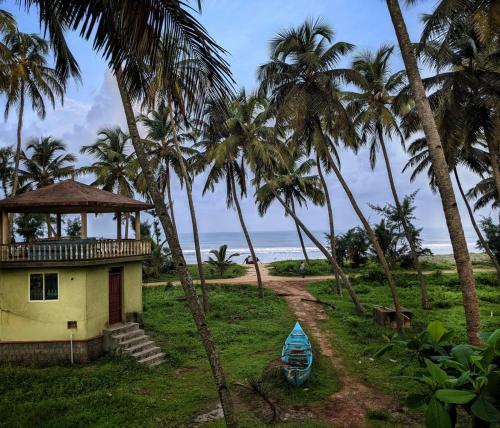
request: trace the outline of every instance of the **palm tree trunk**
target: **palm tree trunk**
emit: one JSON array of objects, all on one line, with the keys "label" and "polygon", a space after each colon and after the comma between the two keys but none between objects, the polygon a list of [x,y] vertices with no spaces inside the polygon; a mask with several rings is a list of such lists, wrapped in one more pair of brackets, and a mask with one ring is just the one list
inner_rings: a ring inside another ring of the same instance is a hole
[{"label": "palm tree trunk", "polygon": [[[336,261],[328,251],[306,227],[298,217],[286,204],[283,199],[279,196],[277,192],[273,190],[274,195],[284,208],[288,214],[292,217],[308,237],[325,256],[332,266],[332,267],[338,274],[341,278],[344,285],[348,291],[357,313],[360,315],[365,313],[365,310],[352,286],[348,277],[343,271]],[[268,185],[270,183],[265,179],[264,179]]]},{"label": "palm tree trunk", "polygon": [[499,164],[500,150],[500,103],[497,103],[493,120],[493,123],[485,133],[490,157],[490,163],[497,190],[497,204],[500,200],[500,168]]},{"label": "palm tree trunk", "polygon": [[[309,260],[307,252],[305,247],[304,242],[302,235],[301,230],[299,226],[295,220],[295,223],[297,231],[297,232],[302,250],[306,263],[309,264]],[[295,210],[295,206],[292,197],[291,202],[291,208],[294,214],[296,213]]]},{"label": "palm tree trunk", "polygon": [[202,292],[203,306],[205,312],[208,312],[209,308],[209,301],[208,288],[206,284],[202,257],[201,252],[201,248],[197,224],[196,213],[192,196],[192,190],[191,181],[184,162],[177,137],[177,132],[176,125],[173,114],[173,104],[169,97],[169,116],[172,126],[172,134],[174,143],[181,168],[182,175],[185,183],[192,224],[193,234],[197,264]]},{"label": "palm tree trunk", "polygon": [[[251,240],[250,235],[247,229],[239,202],[238,197],[236,190],[236,184],[232,175],[231,175],[230,180],[231,189],[234,203],[238,214],[239,219],[251,256],[253,260],[257,278],[258,288],[258,295],[260,299],[264,297],[263,289],[263,285],[261,275],[257,257],[255,253],[253,245]],[[229,170],[228,174],[233,174]]]},{"label": "palm tree trunk", "polygon": [[167,165],[166,172],[166,190],[167,194],[168,206],[170,213],[171,218],[174,228],[177,232],[175,217],[173,202],[173,200],[171,190],[170,168]]},{"label": "palm tree trunk", "polygon": [[378,129],[379,138],[384,158],[391,190],[396,207],[400,217],[406,238],[409,244],[414,266],[416,267],[421,290],[421,305],[423,309],[430,309],[431,307],[430,301],[428,295],[426,281],[422,271],[415,243],[411,231],[410,226],[405,218],[394,181],[392,170],[389,159],[385,143],[381,129]]},{"label": "palm tree trunk", "polygon": [[19,175],[20,159],[22,148],[22,135],[23,119],[25,98],[24,89],[24,82],[21,82],[20,94],[19,103],[18,122],[17,131],[17,142],[15,160],[14,178],[13,179],[12,196],[16,195],[19,185]]},{"label": "palm tree trunk", "polygon": [[500,279],[500,265],[488,245],[484,238],[480,229],[476,221],[471,207],[465,194],[456,168],[454,168],[453,172],[456,180],[459,191],[462,197],[469,215],[470,220],[475,230],[481,245],[490,258],[495,267],[497,275]]},{"label": "palm tree trunk", "polygon": [[397,290],[390,268],[383,251],[374,232],[357,203],[350,189],[333,159],[329,151],[328,150],[328,155],[331,166],[337,178],[341,184],[355,212],[362,223],[373,246],[386,277],[387,278],[393,302],[396,315],[397,326],[399,330],[404,330],[404,319],[401,311],[401,307]]},{"label": "palm tree trunk", "polygon": [[162,224],[172,255],[186,298],[191,313],[204,347],[216,385],[219,397],[224,414],[226,425],[231,428],[238,428],[238,423],[229,389],[214,342],[212,334],[208,326],[206,318],[198,299],[192,279],[188,271],[176,231],[167,210],[162,196],[159,190],[150,167],[146,153],[139,134],[131,102],[122,80],[121,70],[116,70],[116,76],[119,90],[123,105],[131,139],[138,160],[145,175],[149,193],[155,207],[156,213]]},{"label": "palm tree trunk", "polygon": [[129,217],[130,213],[126,212],[125,213],[125,232],[124,237],[125,235],[125,240],[128,240],[129,236]]},{"label": "palm tree trunk", "polygon": [[413,48],[399,4],[398,0],[386,0],[397,37],[415,102],[422,124],[428,147],[433,169],[440,194],[451,241],[462,290],[462,296],[465,313],[467,335],[469,343],[478,345],[480,341],[478,335],[480,328],[480,315],[474,277],[460,215],[458,208],[438,130],[433,115],[420,75]]},{"label": "palm tree trunk", "polygon": [[[334,227],[334,222],[333,211],[329,192],[327,184],[322,171],[319,155],[317,153],[316,159],[318,174],[325,196],[327,208],[329,223],[329,230],[330,232],[329,237],[332,256],[337,261],[336,246],[335,234]],[[337,294],[341,294],[340,282],[338,274],[335,270],[335,286]]]}]

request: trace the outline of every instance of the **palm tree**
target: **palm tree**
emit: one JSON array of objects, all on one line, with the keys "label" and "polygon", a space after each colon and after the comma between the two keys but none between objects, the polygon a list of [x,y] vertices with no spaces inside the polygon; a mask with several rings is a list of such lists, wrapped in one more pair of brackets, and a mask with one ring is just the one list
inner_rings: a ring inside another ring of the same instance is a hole
[{"label": "palm tree", "polygon": [[240,255],[239,253],[233,253],[227,256],[227,246],[226,244],[219,247],[219,250],[211,250],[210,254],[214,255],[215,258],[209,257],[209,259],[206,263],[212,267],[216,269],[221,277],[223,276],[225,271],[235,263],[231,259]]},{"label": "palm tree", "polygon": [[58,76],[54,68],[47,66],[47,59],[49,55],[49,44],[36,34],[27,34],[14,30],[4,35],[4,43],[10,54],[2,60],[0,66],[9,80],[4,89],[6,100],[4,115],[6,120],[12,107],[17,106],[18,110],[17,140],[14,175],[12,189],[12,194],[16,193],[18,189],[19,164],[20,160],[22,143],[22,130],[25,105],[26,101],[30,101],[33,109],[42,120],[46,114],[45,103],[47,99],[54,109],[57,97],[62,101],[65,90],[65,81]]},{"label": "palm tree", "polygon": [[399,4],[399,0],[386,0],[387,5],[396,34],[417,110],[421,120],[440,195],[452,244],[454,255],[461,284],[466,321],[468,341],[472,344],[479,344],[480,316],[474,276],[460,216],[440,137],[422,81],[414,51]]},{"label": "palm tree", "polygon": [[413,241],[411,225],[407,223],[405,216],[401,215],[402,207],[397,191],[386,145],[385,137],[398,136],[404,144],[404,139],[399,129],[398,122],[393,106],[395,96],[405,83],[405,75],[402,71],[391,74],[389,63],[393,50],[393,46],[383,46],[374,53],[367,51],[355,56],[352,67],[358,74],[356,82],[360,89],[361,93],[351,92],[346,95],[350,102],[349,108],[355,116],[355,124],[359,126],[363,143],[370,139],[370,163],[373,170],[375,166],[378,150],[381,149],[385,164],[392,194],[396,207],[399,212],[405,236],[410,248],[414,266],[417,270],[421,291],[421,304],[424,309],[430,308],[430,303],[426,283],[419,260],[416,246]]},{"label": "palm tree", "polygon": [[3,192],[3,195],[6,199],[11,193],[10,188],[12,184],[12,178],[14,170],[14,152],[12,147],[9,146],[0,148],[0,181]]},{"label": "palm tree", "polygon": [[[227,119],[222,124],[218,111],[213,111],[208,105],[207,118],[203,131],[204,133],[201,144],[205,147],[205,155],[207,162],[211,164],[203,190],[203,195],[209,190],[213,191],[216,184],[223,180],[226,182],[226,202],[228,208],[235,207],[251,255],[254,262],[258,285],[259,297],[263,298],[263,285],[259,266],[250,235],[246,226],[242,210],[238,198],[246,195],[246,182],[245,161],[249,154],[256,145],[256,141],[262,141],[269,137],[271,130],[267,124],[268,119],[267,106],[265,101],[254,96],[247,99],[245,91],[241,91],[235,99],[227,103]],[[211,129],[219,125],[219,131],[212,133]]]},{"label": "palm tree", "polygon": [[394,280],[387,261],[372,229],[357,203],[347,183],[333,159],[331,149],[334,140],[341,138],[350,145],[354,145],[357,139],[354,127],[341,101],[341,96],[338,85],[341,80],[355,82],[359,74],[352,70],[334,68],[342,56],[352,50],[353,45],[343,42],[332,44],[333,30],[320,21],[307,21],[299,27],[280,33],[271,43],[271,61],[259,68],[260,92],[270,94],[272,103],[277,112],[277,127],[285,123],[293,129],[295,138],[305,144],[307,148],[313,148],[320,157],[326,157],[332,170],[342,186],[371,240],[388,281],[398,321],[398,326],[401,330],[404,324],[399,299]]},{"label": "palm tree", "polygon": [[[88,154],[97,160],[91,165],[80,168],[81,173],[89,173],[95,175],[95,180],[90,184],[107,191],[114,192],[127,197],[133,197],[134,193],[134,180],[137,175],[134,152],[130,148],[130,137],[119,127],[99,129],[98,138],[92,145],[82,146],[80,152],[83,154]],[[129,213],[125,214],[125,239],[128,239]]]},{"label": "palm tree", "polygon": [[67,153],[67,146],[60,140],[50,136],[37,139],[31,139],[28,143],[26,150],[21,153],[22,168],[19,172],[20,175],[19,180],[22,185],[23,191],[44,187],[71,176],[75,175],[75,169],[73,163],[76,162],[76,158],[73,154]]},{"label": "palm tree", "polygon": [[496,186],[494,182],[494,178],[492,177],[486,177],[481,180],[467,192],[467,198],[470,200],[475,200],[474,207],[474,211],[485,207],[491,204],[492,208],[496,209],[500,207],[500,205],[498,202],[499,198]]},{"label": "palm tree", "polygon": [[221,363],[214,342],[212,334],[207,323],[205,314],[198,300],[192,278],[188,270],[177,233],[164,202],[164,198],[161,193],[149,163],[149,159],[139,133],[130,97],[126,87],[123,73],[118,69],[116,73],[116,78],[133,146],[142,172],[145,176],[149,194],[154,205],[156,214],[162,225],[172,254],[172,258],[181,282],[189,308],[205,349],[211,368],[225,417],[226,425],[231,428],[237,428],[238,424],[232,400]]},{"label": "palm tree", "polygon": [[[447,118],[442,118],[440,122],[441,124],[441,135],[450,137],[442,140],[447,142],[444,148],[448,165],[455,178],[456,183],[465,205],[472,225],[483,248],[490,258],[496,269],[500,278],[500,266],[493,253],[490,249],[475,218],[467,197],[462,186],[458,171],[459,166],[463,166],[481,176],[487,171],[489,154],[484,151],[479,142],[475,142],[467,146],[459,143],[451,137],[456,135],[450,127],[453,123]],[[420,173],[427,172],[431,189],[435,192],[437,187],[436,183],[436,179],[429,153],[429,151],[424,138],[418,138],[409,145],[407,150],[411,157],[405,166],[403,171],[411,167],[413,171],[410,178],[412,182]]]},{"label": "palm tree", "polygon": [[[210,85],[206,91],[196,91],[198,76],[193,76],[190,85],[198,97],[221,95],[231,92],[231,78],[229,68],[223,57],[224,52],[192,14],[192,9],[184,3],[177,0],[168,0],[157,3],[142,3],[139,8],[135,0],[124,0],[110,8],[104,3],[85,4],[74,0],[54,0],[50,2],[39,0],[23,0],[26,7],[36,6],[40,21],[47,31],[54,49],[58,74],[64,78],[70,74],[77,76],[79,72],[78,66],[67,45],[64,36],[66,28],[80,29],[81,36],[87,39],[93,38],[93,48],[103,53],[116,75],[132,142],[141,168],[147,179],[149,193],[163,227],[193,317],[209,360],[228,428],[237,427],[238,424],[225,376],[204,315],[199,306],[191,277],[187,270],[180,245],[152,172],[136,124],[131,97],[135,99],[146,94],[149,82],[148,75],[140,65],[147,64],[153,71],[158,64],[165,64],[166,74],[176,66],[169,62],[170,52],[182,46],[185,58],[195,59],[205,71]],[[159,41],[165,36],[175,36],[176,42],[160,46]],[[198,2],[199,10],[202,2]]]},{"label": "palm tree", "polygon": [[[262,216],[266,213],[271,204],[276,200],[275,194],[279,194],[295,215],[296,213],[295,206],[307,206],[307,199],[311,200],[316,205],[324,205],[325,201],[325,197],[318,176],[310,174],[312,169],[315,165],[315,161],[311,159],[304,159],[304,151],[303,146],[296,145],[287,147],[283,152],[283,161],[278,163],[273,180],[273,187],[269,184],[265,184],[259,187],[255,195],[256,200],[259,213]],[[299,225],[295,222],[297,232],[305,261],[309,264],[309,260],[302,235]],[[286,211],[284,215],[288,215]]]}]

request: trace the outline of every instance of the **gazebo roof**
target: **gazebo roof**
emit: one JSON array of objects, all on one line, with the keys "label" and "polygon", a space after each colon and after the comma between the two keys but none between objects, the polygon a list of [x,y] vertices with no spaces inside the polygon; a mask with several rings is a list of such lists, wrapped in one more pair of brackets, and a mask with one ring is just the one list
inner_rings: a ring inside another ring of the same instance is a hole
[{"label": "gazebo roof", "polygon": [[23,193],[6,199],[0,200],[0,210],[17,213],[78,213],[83,211],[95,213],[112,212],[129,212],[149,209],[154,206],[147,203],[99,189],[95,187],[88,185],[70,179],[35,190]]}]

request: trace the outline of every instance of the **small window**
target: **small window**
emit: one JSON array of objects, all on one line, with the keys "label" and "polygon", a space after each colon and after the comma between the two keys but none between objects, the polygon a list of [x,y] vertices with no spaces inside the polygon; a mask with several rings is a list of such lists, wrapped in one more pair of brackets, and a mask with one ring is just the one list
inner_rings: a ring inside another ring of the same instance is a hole
[{"label": "small window", "polygon": [[35,273],[30,275],[30,288],[29,293],[31,301],[45,301],[58,300],[58,273]]}]

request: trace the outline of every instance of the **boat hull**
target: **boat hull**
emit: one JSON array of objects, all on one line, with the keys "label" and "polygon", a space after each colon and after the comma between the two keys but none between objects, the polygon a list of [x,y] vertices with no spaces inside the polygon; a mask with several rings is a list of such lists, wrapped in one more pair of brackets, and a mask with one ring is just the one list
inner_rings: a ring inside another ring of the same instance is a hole
[{"label": "boat hull", "polygon": [[283,370],[285,377],[290,384],[297,386],[302,386],[308,379],[310,377],[313,359],[312,348],[307,336],[298,322],[286,340],[282,350],[281,360],[285,363]]}]

